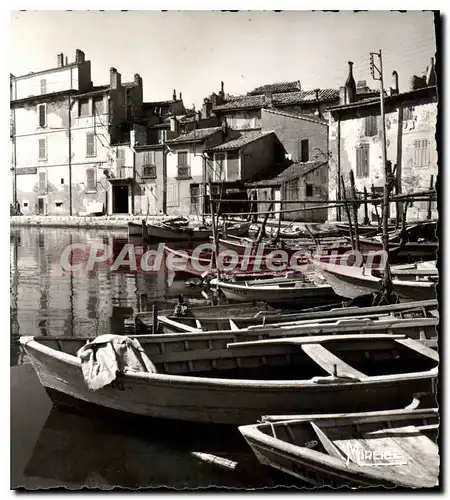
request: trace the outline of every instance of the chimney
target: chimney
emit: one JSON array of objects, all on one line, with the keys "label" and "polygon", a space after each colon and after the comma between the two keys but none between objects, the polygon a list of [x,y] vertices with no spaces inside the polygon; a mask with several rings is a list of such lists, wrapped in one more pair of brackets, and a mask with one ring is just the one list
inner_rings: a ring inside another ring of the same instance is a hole
[{"label": "chimney", "polygon": [[347,104],[352,103],[356,101],[356,84],[353,75],[353,62],[349,61],[348,64],[349,68],[349,72],[347,80],[345,84],[346,92],[346,102]]},{"label": "chimney", "polygon": [[68,58],[69,57],[65,56],[65,64],[67,67],[68,63]]},{"label": "chimney", "polygon": [[418,75],[413,75],[410,80],[410,84],[411,90],[416,90],[423,87],[427,86],[426,78],[425,76],[421,77],[416,76]]},{"label": "chimney", "polygon": [[142,86],[142,79],[139,74],[134,74],[134,81],[135,85],[140,86]]},{"label": "chimney", "polygon": [[225,82],[221,81],[221,87],[220,96],[223,101],[225,97],[224,88],[224,83]]},{"label": "chimney", "polygon": [[212,108],[215,108],[218,104],[218,98],[217,94],[213,93],[212,93],[210,97],[212,106]]},{"label": "chimney", "polygon": [[297,87],[300,92],[301,90],[301,83],[299,79],[297,82]]},{"label": "chimney", "polygon": [[222,132],[225,137],[227,135],[228,127],[227,123],[226,118],[223,118],[221,125],[222,129]]},{"label": "chimney", "polygon": [[314,113],[315,116],[320,116],[320,112],[319,95],[320,89],[316,89],[314,90],[315,94],[315,98],[317,105],[316,111]]},{"label": "chimney", "polygon": [[79,49],[76,49],[76,51],[75,60],[76,64],[81,64],[85,62],[85,53]]},{"label": "chimney", "polygon": [[431,58],[431,63],[427,70],[426,78],[426,82],[427,86],[433,86],[437,84],[437,77],[435,69],[434,58]]},{"label": "chimney", "polygon": [[394,70],[392,74],[393,80],[393,85],[390,89],[390,95],[397,95],[399,92],[398,75],[397,71]]},{"label": "chimney", "polygon": [[182,98],[182,94],[180,91],[179,95],[179,99],[181,102]]},{"label": "chimney", "polygon": [[202,119],[202,113],[200,110],[196,112],[196,119],[197,121],[201,121]]},{"label": "chimney", "polygon": [[273,103],[273,93],[269,91],[266,91],[264,94],[264,105],[267,107],[272,107]]},{"label": "chimney", "polygon": [[177,100],[176,97],[176,89],[173,90],[173,94],[172,98],[174,102],[175,101]]},{"label": "chimney", "polygon": [[116,69],[117,68],[111,67],[110,70],[110,85],[111,89],[118,89],[121,85],[121,76]]},{"label": "chimney", "polygon": [[204,101],[202,108],[202,116],[206,119],[210,118],[210,116],[212,105],[208,98],[205,98]]},{"label": "chimney", "polygon": [[64,55],[63,53],[59,53],[57,56],[57,67],[59,68],[64,66]]},{"label": "chimney", "polygon": [[346,103],[346,88],[343,86],[342,85],[339,89],[339,105],[345,105]]}]

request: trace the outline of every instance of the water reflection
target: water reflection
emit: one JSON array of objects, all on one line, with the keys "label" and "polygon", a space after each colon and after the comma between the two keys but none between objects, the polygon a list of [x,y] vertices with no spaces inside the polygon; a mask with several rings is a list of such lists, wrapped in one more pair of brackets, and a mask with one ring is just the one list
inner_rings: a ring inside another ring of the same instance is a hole
[{"label": "water reflection", "polygon": [[[158,273],[145,275],[125,269],[114,271],[105,266],[81,273],[66,272],[61,267],[61,254],[68,245],[80,243],[89,245],[98,242],[111,246],[116,257],[128,239],[126,232],[114,231],[82,230],[51,228],[12,228],[10,245],[11,251],[11,365],[18,364],[20,360],[16,339],[20,335],[62,335],[83,337],[108,333],[120,333],[124,317],[141,308],[148,308],[155,302],[163,304],[174,302],[178,294],[182,293],[194,303],[201,300],[200,291],[184,287],[184,279],[175,280],[163,270]],[[133,240],[137,252],[142,254],[150,247],[139,240]]]}]

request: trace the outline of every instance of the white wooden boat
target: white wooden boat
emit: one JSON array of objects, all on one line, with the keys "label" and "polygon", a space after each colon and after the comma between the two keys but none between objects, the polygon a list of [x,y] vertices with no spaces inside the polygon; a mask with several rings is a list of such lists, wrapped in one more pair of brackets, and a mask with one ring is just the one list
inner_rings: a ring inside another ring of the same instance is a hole
[{"label": "white wooden boat", "polygon": [[263,301],[276,304],[296,300],[302,300],[302,306],[305,308],[312,305],[317,305],[321,302],[337,301],[338,299],[332,287],[327,283],[314,283],[304,278],[300,277],[295,279],[284,278],[276,278],[272,280],[257,280],[240,282],[226,281],[215,278],[210,281],[211,286],[218,286],[228,300],[244,302],[252,300]]},{"label": "white wooden boat", "polygon": [[[152,224],[144,221],[143,226],[143,235],[146,240],[150,242],[159,241],[207,241],[212,235],[212,228],[193,227],[164,224]],[[251,224],[252,223],[246,222],[244,223],[228,223],[226,229],[227,233],[238,236],[243,236],[247,234]],[[221,229],[218,229],[218,233],[221,234]]]},{"label": "white wooden boat", "polygon": [[182,341],[176,333],[171,341],[166,334],[162,340],[155,336],[140,337],[139,341],[156,368],[156,373],[136,373],[118,374],[114,382],[96,391],[89,390],[83,377],[80,360],[75,354],[86,339],[40,337],[21,337],[20,342],[30,359],[42,384],[54,398],[61,393],[77,400],[129,413],[171,419],[240,425],[256,421],[262,414],[279,413],[314,413],[387,410],[407,405],[416,392],[432,392],[437,378],[439,358],[436,352],[402,335],[350,335],[279,339],[225,344],[222,337],[216,340],[213,334],[208,333],[208,337],[189,334],[188,340]]},{"label": "white wooden boat", "polygon": [[351,414],[307,415],[284,421],[279,421],[238,427],[240,431],[261,464],[268,465],[316,486],[349,487],[374,486],[400,486],[412,488],[434,487],[438,484],[440,459],[436,438],[439,425],[438,408],[427,408],[357,413]]},{"label": "white wooden boat", "polygon": [[[378,272],[364,267],[346,266],[330,264],[314,261],[314,265],[321,273],[333,288],[337,295],[349,298],[353,298],[379,291],[382,283],[382,275]],[[393,277],[392,282],[392,288],[401,300],[426,300],[436,298],[436,281],[428,279],[431,277],[436,277],[436,275],[430,271],[426,273],[425,279],[406,280],[403,275],[399,279],[400,273],[392,266]],[[418,279],[420,273],[415,274]]]},{"label": "white wooden boat", "polygon": [[[323,322],[329,322],[333,320],[346,320],[369,319],[373,320],[383,318],[397,319],[430,318],[438,319],[437,300],[422,301],[402,303],[389,305],[366,307],[347,307],[335,308],[328,311],[306,312],[295,312],[270,309],[262,303],[255,307],[252,303],[237,303],[224,306],[205,307],[192,309],[184,316],[174,316],[171,310],[161,311],[160,315],[167,317],[174,323],[163,331],[182,332],[186,326],[208,331],[264,327],[277,323],[284,324],[314,323],[318,321]],[[149,312],[134,313],[133,321],[139,325],[139,331],[150,333],[153,322],[153,314]],[[245,306],[241,309],[235,308],[236,305]]]}]

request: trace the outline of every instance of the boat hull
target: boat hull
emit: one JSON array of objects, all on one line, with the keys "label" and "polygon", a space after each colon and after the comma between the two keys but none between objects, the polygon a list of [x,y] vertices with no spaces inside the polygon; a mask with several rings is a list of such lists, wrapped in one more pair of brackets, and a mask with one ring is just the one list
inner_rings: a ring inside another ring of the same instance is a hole
[{"label": "boat hull", "polygon": [[[208,241],[213,234],[211,229],[190,229],[183,227],[171,227],[162,225],[144,224],[143,235],[148,241],[184,241],[188,242],[195,241]],[[250,223],[243,223],[227,228],[228,234],[236,236],[244,236],[247,234],[250,227]]]},{"label": "boat hull", "polygon": [[374,378],[362,381],[337,384],[330,383],[316,384],[311,381],[290,381],[215,379],[199,377],[146,373],[119,375],[113,383],[96,391],[90,391],[84,380],[79,359],[75,357],[48,347],[29,338],[21,338],[21,343],[26,351],[42,384],[46,389],[58,392],[79,400],[107,408],[141,416],[197,422],[239,425],[254,422],[264,414],[283,413],[322,413],[393,409],[410,402],[415,392],[431,392],[436,374],[431,372]]}]

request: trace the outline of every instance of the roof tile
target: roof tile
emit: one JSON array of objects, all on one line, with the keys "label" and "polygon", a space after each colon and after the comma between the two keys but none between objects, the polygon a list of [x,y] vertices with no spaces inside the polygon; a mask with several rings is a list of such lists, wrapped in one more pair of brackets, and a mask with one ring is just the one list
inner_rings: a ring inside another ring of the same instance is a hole
[{"label": "roof tile", "polygon": [[244,134],[238,138],[224,143],[208,150],[213,152],[226,151],[238,149],[264,136],[267,136],[274,133],[272,131],[264,133],[259,131],[255,131]]},{"label": "roof tile", "polygon": [[185,134],[182,134],[175,138],[170,140],[165,141],[169,144],[173,144],[187,142],[198,142],[203,140],[219,131],[223,129],[220,127],[209,127],[211,128],[195,129]]}]

